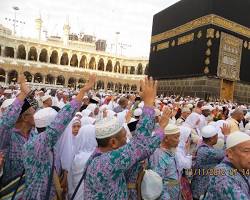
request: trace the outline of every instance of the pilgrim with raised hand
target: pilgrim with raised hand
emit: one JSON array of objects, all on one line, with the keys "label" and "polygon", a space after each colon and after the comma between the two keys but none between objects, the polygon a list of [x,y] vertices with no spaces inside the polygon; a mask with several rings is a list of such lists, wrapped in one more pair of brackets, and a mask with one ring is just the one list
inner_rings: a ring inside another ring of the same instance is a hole
[{"label": "pilgrim with raised hand", "polygon": [[[41,128],[46,128],[39,135],[34,128],[34,110],[25,98],[29,94],[30,90],[26,84],[23,76],[20,77],[20,84],[21,92],[11,106],[9,106],[0,120],[0,133],[1,137],[0,146],[0,150],[4,152],[5,156],[5,162],[2,183],[9,183],[12,179],[23,177],[25,168],[25,179],[22,178],[22,183],[25,183],[24,194],[22,194],[19,189],[16,198],[31,199],[52,199],[55,193],[53,184],[50,178],[53,176],[52,172],[53,160],[52,151],[57,141],[71,119],[80,106],[81,105],[81,101],[86,91],[87,91],[95,84],[95,75],[91,75],[89,81],[74,100],[63,108],[49,126]],[[15,191],[17,186],[12,187]]]},{"label": "pilgrim with raised hand", "polygon": [[17,199],[22,197],[23,192],[24,176],[23,150],[23,145],[33,136],[37,134],[33,128],[34,124],[34,116],[35,110],[31,106],[31,105],[26,98],[30,92],[30,88],[26,84],[25,80],[24,75],[20,75],[19,79],[20,87],[21,92],[19,94],[12,104],[9,104],[0,119],[0,151],[4,154],[5,162],[3,168],[3,175],[0,181],[1,188],[0,193],[0,199],[6,197],[10,198],[14,195],[15,191],[17,191],[15,195]]},{"label": "pilgrim with raised hand", "polygon": [[155,120],[155,114],[153,106],[155,98],[157,83],[151,79],[145,78],[145,81],[141,81],[142,94],[144,105],[143,112],[137,126],[137,132],[130,142],[126,144],[126,132],[125,130],[116,118],[107,120],[107,117],[96,123],[96,136],[98,147],[96,151],[92,155],[86,165],[84,176],[84,198],[89,199],[112,199],[127,200],[128,198],[127,184],[125,174],[134,164],[143,160],[153,153],[160,143],[163,138],[163,130],[161,129],[156,130],[154,136],[152,136],[152,131],[154,130]]}]

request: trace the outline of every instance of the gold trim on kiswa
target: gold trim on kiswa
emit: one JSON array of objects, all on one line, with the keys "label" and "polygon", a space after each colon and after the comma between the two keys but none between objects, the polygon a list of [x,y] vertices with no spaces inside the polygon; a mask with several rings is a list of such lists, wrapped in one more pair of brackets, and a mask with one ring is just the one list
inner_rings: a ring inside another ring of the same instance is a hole
[{"label": "gold trim on kiswa", "polygon": [[250,37],[250,28],[248,28],[235,22],[231,21],[220,16],[214,14],[210,14],[194,20],[175,28],[156,35],[152,36],[151,40],[151,44],[174,37],[197,28],[208,25],[215,25],[237,33],[244,36],[249,37]]}]

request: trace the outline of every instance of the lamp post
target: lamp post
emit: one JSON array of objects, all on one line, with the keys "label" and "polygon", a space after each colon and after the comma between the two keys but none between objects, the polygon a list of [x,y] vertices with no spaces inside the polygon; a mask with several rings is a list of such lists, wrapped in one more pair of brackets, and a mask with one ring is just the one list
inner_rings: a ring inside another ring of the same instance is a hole
[{"label": "lamp post", "polygon": [[116,32],[116,49],[115,53],[117,56],[117,52],[118,48],[117,50],[118,46],[118,38],[120,34],[120,32]]},{"label": "lamp post", "polygon": [[14,9],[14,36],[16,33],[16,11],[20,10],[19,9],[19,7],[15,6],[11,7]]}]

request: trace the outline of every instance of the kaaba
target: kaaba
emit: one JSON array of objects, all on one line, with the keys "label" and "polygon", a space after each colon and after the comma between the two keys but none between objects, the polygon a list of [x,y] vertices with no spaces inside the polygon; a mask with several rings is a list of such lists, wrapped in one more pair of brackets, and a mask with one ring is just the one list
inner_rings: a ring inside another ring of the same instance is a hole
[{"label": "kaaba", "polygon": [[167,95],[172,94],[188,96],[194,96],[209,99],[233,100],[242,103],[250,103],[250,4],[250,0],[182,0],[154,15],[153,22],[151,44],[149,66],[148,74],[154,78],[159,80],[158,93]]}]

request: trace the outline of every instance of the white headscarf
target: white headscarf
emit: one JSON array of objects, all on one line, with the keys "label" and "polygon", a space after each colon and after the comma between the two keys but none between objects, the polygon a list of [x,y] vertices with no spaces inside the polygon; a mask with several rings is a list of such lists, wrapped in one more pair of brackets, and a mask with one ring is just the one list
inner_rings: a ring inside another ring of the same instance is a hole
[{"label": "white headscarf", "polygon": [[180,135],[179,142],[176,153],[176,156],[179,170],[187,169],[191,168],[192,164],[192,156],[188,155],[189,152],[186,152],[185,146],[191,134],[191,128],[183,126],[180,126]]},{"label": "white headscarf", "polygon": [[75,144],[75,154],[77,154],[82,151],[85,152],[93,152],[94,150],[97,146],[97,144],[95,136],[95,126],[93,125],[83,125],[79,131],[77,138],[77,142]]},{"label": "white headscarf", "polygon": [[82,113],[83,117],[89,117],[89,115],[93,112],[91,110],[87,109],[83,110]]},{"label": "white headscarf", "polygon": [[69,171],[71,167],[72,159],[73,161],[74,151],[74,143],[77,141],[76,138],[77,137],[72,134],[72,128],[73,124],[78,122],[79,123],[80,121],[78,117],[74,117],[69,124],[60,138],[57,145],[57,152],[60,159],[62,169]]},{"label": "white headscarf", "polygon": [[88,105],[86,109],[89,110],[90,110],[93,114],[94,112],[97,107],[97,105],[92,103]]},{"label": "white headscarf", "polygon": [[[83,126],[82,126],[77,137],[77,142],[75,143],[74,154],[74,160],[73,158],[71,169],[68,174],[68,180],[69,192],[70,196],[72,195],[81,178],[87,161],[97,146],[97,144],[95,136],[95,126],[93,125],[85,125]],[[75,199],[78,200],[83,200],[83,191],[84,185],[83,181],[76,195]]]}]

